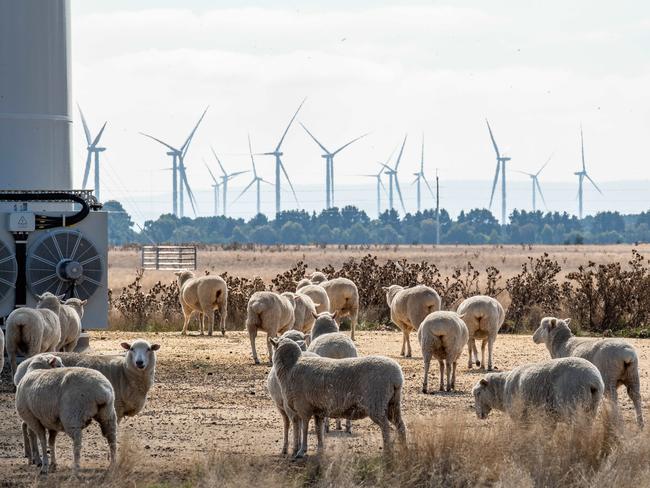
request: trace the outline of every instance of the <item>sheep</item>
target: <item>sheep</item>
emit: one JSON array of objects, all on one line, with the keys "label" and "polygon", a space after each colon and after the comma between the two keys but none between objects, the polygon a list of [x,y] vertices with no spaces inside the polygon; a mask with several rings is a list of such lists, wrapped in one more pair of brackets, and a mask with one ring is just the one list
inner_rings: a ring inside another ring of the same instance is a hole
[{"label": "sheep", "polygon": [[327,277],[324,273],[316,271],[310,275],[310,280],[312,284],[321,284],[326,281],[327,281]]},{"label": "sheep", "polygon": [[[119,422],[126,416],[135,416],[142,410],[146,402],[147,395],[154,383],[155,377],[156,353],[161,347],[157,344],[151,344],[145,340],[139,339],[132,343],[122,342],[121,347],[127,351],[126,355],[92,355],[76,353],[61,352],[53,354],[60,358],[66,367],[84,367],[99,371],[108,379],[113,386],[115,394],[115,411]],[[19,367],[14,379],[16,386],[20,383],[22,375],[26,372],[31,360],[25,360]]]},{"label": "sheep", "polygon": [[596,412],[603,395],[604,385],[599,371],[593,364],[582,358],[571,357],[554,359],[544,362],[527,364],[516,368],[509,372],[489,373],[473,387],[476,415],[484,420],[492,409],[504,411],[514,418],[527,418],[531,408],[547,412],[559,419],[571,420],[579,410],[592,415]]},{"label": "sheep", "polygon": [[73,468],[76,475],[79,469],[82,435],[82,430],[88,426],[93,419],[98,422],[109,446],[111,467],[115,461],[117,426],[117,420],[114,405],[115,396],[112,385],[104,375],[91,369],[76,367],[60,367],[56,357],[48,354],[35,359],[18,385],[16,395],[16,411],[30,431],[31,445],[36,446],[36,436],[40,442],[42,454],[42,463],[37,454],[36,464],[41,464],[41,474],[47,474],[50,466],[46,442],[46,431],[49,431],[49,443],[52,469],[56,468],[56,451],[55,446],[57,433],[63,431],[73,439]]},{"label": "sheep", "polygon": [[308,332],[312,327],[314,323],[314,316],[317,312],[316,304],[314,302],[309,296],[299,293],[286,292],[281,294],[290,300],[294,306],[294,320],[292,328],[304,332]]},{"label": "sheep", "polygon": [[[65,295],[57,296],[46,291],[43,295],[37,295],[38,301],[37,308],[51,310],[58,314],[61,333],[60,340],[56,348],[57,351],[65,351],[70,352],[74,350],[77,344],[81,331],[81,318],[83,315],[83,307],[88,301],[75,298],[71,298],[64,303],[59,302]],[[70,301],[71,305],[66,304]]]},{"label": "sheep", "polygon": [[58,313],[49,309],[37,309],[26,307],[21,307],[11,312],[6,321],[6,349],[11,368],[12,378],[15,374],[17,365],[17,353],[22,352],[26,358],[41,353],[55,351],[61,337],[61,332]]},{"label": "sheep", "polygon": [[204,327],[207,319],[208,336],[213,336],[214,320],[214,311],[219,310],[220,325],[221,333],[225,336],[226,328],[228,289],[226,283],[222,277],[208,275],[195,278],[193,271],[180,271],[175,273],[179,288],[179,297],[184,317],[182,335],[186,334],[189,323],[193,314],[198,311],[200,318],[200,334],[204,335]]},{"label": "sheep", "polygon": [[410,341],[410,333],[418,329],[423,320],[431,313],[441,309],[441,299],[437,292],[428,286],[422,285],[407,288],[397,285],[390,285],[392,286],[382,288],[386,294],[386,300],[390,310],[391,320],[402,330],[403,336],[402,346],[400,356],[412,357],[412,353]]},{"label": "sheep", "polygon": [[302,288],[306,286],[312,285],[312,282],[307,278],[302,278],[296,285],[296,292]]},{"label": "sheep", "polygon": [[440,391],[444,391],[444,378],[446,369],[447,386],[445,391],[450,391],[455,388],[455,381],[457,362],[461,355],[464,347],[468,340],[469,333],[466,325],[461,316],[454,312],[442,311],[437,311],[430,314],[422,321],[417,332],[419,342],[421,346],[424,363],[424,375],[422,387],[422,392],[427,394],[429,368],[432,356],[438,359],[440,371]]},{"label": "sheep", "polygon": [[307,449],[308,424],[311,417],[315,416],[319,451],[323,448],[323,431],[322,426],[324,417],[360,419],[367,417],[381,427],[385,453],[390,449],[390,422],[397,428],[400,441],[404,444],[406,440],[406,428],[401,415],[401,395],[404,379],[400,365],[391,359],[379,356],[341,359],[337,360],[319,357],[304,357],[298,344],[288,339],[284,339],[277,343],[274,359],[276,371],[286,406],[299,417],[302,425],[302,442],[295,458],[303,458]]},{"label": "sheep", "polygon": [[267,335],[267,349],[269,357],[269,364],[272,364],[271,338],[281,334],[292,327],[294,322],[294,306],[290,299],[286,297],[272,292],[264,291],[260,291],[253,294],[249,300],[247,308],[247,314],[246,327],[248,331],[251,345],[253,359],[255,364],[260,364],[256,349],[255,342],[258,330],[266,331]]},{"label": "sheep", "polygon": [[351,320],[351,339],[354,340],[355,334],[355,330],[358,319],[359,305],[359,295],[357,287],[352,281],[346,278],[336,278],[329,280],[319,283],[326,291],[329,298],[331,312],[336,312],[339,320],[348,315]]},{"label": "sheep", "polygon": [[323,312],[330,312],[330,303],[329,298],[326,290],[322,286],[314,284],[308,284],[304,286],[296,286],[296,293],[298,293],[309,296],[316,305],[316,313],[319,314]]},{"label": "sheep", "polygon": [[575,337],[569,328],[570,319],[560,319],[553,317],[546,317],[541,320],[540,325],[533,335],[533,341],[537,344],[544,343],[552,358],[571,357],[578,357],[586,359],[595,365],[601,373],[605,388],[605,396],[609,398],[615,407],[617,406],[617,387],[625,384],[629,398],[633,401],[636,412],[636,419],[639,427],[643,427],[644,423],[642,411],[638,365],[638,359],[635,349],[631,344],[619,339],[601,339],[579,338]]},{"label": "sheep", "polygon": [[[293,424],[293,439],[294,443],[293,452],[293,456],[299,451],[300,431],[301,426],[298,418],[285,408],[284,400],[282,394],[282,390],[276,372],[274,365],[269,372],[267,379],[267,388],[271,397],[276,405],[276,407],[280,413],[283,421],[283,442],[282,455],[288,454],[288,439],[289,425]],[[305,336],[303,333],[297,330],[289,330],[282,335],[279,339],[290,339],[297,343],[301,348],[305,356],[317,356],[316,354],[306,351]],[[275,346],[274,341],[271,346]],[[291,414],[291,419],[288,415]]]},{"label": "sheep", "polygon": [[[493,347],[499,330],[505,319],[505,312],[501,304],[495,299],[488,296],[478,295],[466,299],[457,307],[457,313],[462,316],[464,321],[467,326],[469,334],[468,345],[468,368],[471,369],[473,364],[472,357],[473,352],[476,365],[485,369],[485,349],[487,343],[488,351],[487,371],[493,370]],[[482,339],[481,350],[481,361],[478,360],[478,353],[476,348],[475,339]]]},{"label": "sheep", "polygon": [[315,321],[310,333],[305,336],[305,339],[308,345],[315,339],[324,334],[335,333],[339,332],[339,327],[336,321],[337,313],[323,312],[314,317]]}]

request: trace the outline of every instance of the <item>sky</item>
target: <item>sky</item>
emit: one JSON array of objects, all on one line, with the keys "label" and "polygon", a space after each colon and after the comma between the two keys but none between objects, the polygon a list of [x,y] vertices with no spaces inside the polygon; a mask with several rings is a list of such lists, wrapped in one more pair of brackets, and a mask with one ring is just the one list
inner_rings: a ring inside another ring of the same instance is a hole
[{"label": "sky", "polygon": [[[449,2],[323,1],[279,2],[72,0],[73,95],[81,106],[94,134],[108,120],[102,143],[108,150],[102,154],[103,199],[114,198],[122,201],[137,222],[171,210],[171,171],[164,147],[138,134],[145,131],[173,145],[181,145],[205,108],[210,106],[186,157],[188,179],[198,198],[200,216],[213,214],[211,179],[205,164],[219,173],[209,147],[214,148],[228,171],[250,170],[246,134],[251,136],[254,151],[272,151],[301,99],[307,99],[298,117],[327,148],[335,148],[368,131],[369,135],[340,153],[335,160],[337,205],[354,204],[376,214],[374,180],[359,175],[375,172],[408,133],[399,175],[407,211],[415,209],[415,187],[411,185],[424,140],[425,172],[432,182],[437,167],[441,182],[441,203],[455,213],[464,208],[488,206],[496,159],[484,121],[488,118],[501,152],[511,157],[507,175],[511,195],[508,207],[530,208],[530,179],[515,171],[535,172],[553,155],[540,177],[548,209],[575,211],[580,151],[580,126],[584,131],[586,169],[603,191],[603,197],[589,186],[585,193],[586,212],[615,208],[629,212],[648,209],[650,147],[647,143],[650,120],[650,3],[639,1],[520,2],[515,0]],[[283,145],[283,161],[298,192],[299,207],[311,210],[323,207],[324,163],[320,150],[297,123],[291,128]],[[252,176],[247,173],[232,181],[228,200],[230,216],[249,217],[254,213],[254,192],[231,204]],[[81,186],[86,151],[79,117],[75,112],[74,139],[75,186]],[[265,155],[256,157],[259,175],[274,182],[273,159]],[[273,188],[266,186],[262,197],[263,212],[273,214]],[[297,207],[283,181],[283,208]]]}]

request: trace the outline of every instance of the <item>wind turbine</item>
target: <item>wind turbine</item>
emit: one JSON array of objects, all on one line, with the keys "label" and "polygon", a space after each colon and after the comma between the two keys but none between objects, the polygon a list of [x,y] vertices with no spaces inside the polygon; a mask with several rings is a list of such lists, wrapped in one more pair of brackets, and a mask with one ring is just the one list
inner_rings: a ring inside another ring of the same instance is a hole
[{"label": "wind turbine", "polygon": [[282,162],[281,157],[283,154],[280,149],[285,138],[292,124],[306,99],[303,99],[290,121],[280,139],[274,151],[259,154],[262,155],[275,156],[275,200],[276,214],[279,214],[281,210],[281,170],[284,175],[290,187],[297,205],[298,203],[297,196],[284,166]]},{"label": "wind turbine", "polygon": [[261,194],[260,183],[263,182],[272,185],[271,183],[258,176],[254,159],[250,137],[248,134],[248,140],[249,150],[253,171],[253,179],[243,190],[235,200],[236,201],[242,196],[244,195],[247,190],[251,188],[253,184],[256,184],[256,215],[259,215],[261,212]]},{"label": "wind turbine", "polygon": [[205,166],[208,170],[213,182],[212,186],[214,194],[214,216],[217,216],[219,213],[219,188],[221,185],[216,178],[212,172],[208,164],[204,161]]},{"label": "wind turbine", "polygon": [[308,130],[304,124],[300,123],[300,124],[307,133],[325,153],[321,156],[326,160],[326,208],[329,209],[334,205],[334,168],[333,166],[334,156],[353,143],[368,135],[368,132],[348,142],[331,153],[325,146],[318,141],[312,133]]},{"label": "wind turbine", "polygon": [[553,155],[551,155],[544,164],[538,171],[537,173],[530,173],[519,171],[518,172],[526,175],[531,178],[532,190],[532,208],[534,213],[537,210],[536,205],[536,194],[538,190],[541,197],[545,207],[546,207],[546,203],[539,183],[538,176],[547,165],[551,159]]},{"label": "wind turbine", "polygon": [[602,192],[591,177],[587,174],[585,163],[584,149],[584,145],[582,125],[580,129],[581,143],[581,148],[582,170],[574,173],[578,178],[579,185],[578,188],[579,210],[579,218],[582,219],[583,215],[583,182],[585,177],[589,180],[596,190],[602,195],[604,194]]},{"label": "wind turbine", "polygon": [[510,157],[502,156],[500,153],[488,121],[486,118],[486,122],[489,132],[496,154],[497,164],[492,187],[489,207],[491,211],[493,199],[499,176],[499,172],[501,172],[502,209],[501,216],[501,221],[502,225],[506,225],[506,162],[512,159]]},{"label": "wind turbine", "polygon": [[405,136],[395,164],[394,168],[389,167],[387,164],[382,163],[382,165],[385,169],[384,171],[389,177],[389,207],[391,210],[394,209],[394,201],[393,194],[395,189],[399,197],[402,208],[406,215],[406,212],[397,175],[398,166],[399,166],[407,138],[407,134]]},{"label": "wind turbine", "polygon": [[422,140],[421,154],[421,158],[420,171],[413,174],[417,178],[413,181],[413,185],[417,183],[417,211],[420,212],[421,208],[421,183],[423,180],[427,187],[432,197],[434,197],[433,191],[426,178],[423,170],[424,160],[424,134]]},{"label": "wind turbine", "polygon": [[247,173],[249,171],[241,171],[228,174],[225,169],[215,151],[211,146],[211,151],[217,162],[222,172],[222,176],[220,177],[222,181],[221,185],[222,187],[223,205],[223,212],[222,214],[225,218],[227,215],[227,198],[228,182],[232,179],[241,174]]},{"label": "wind turbine", "polygon": [[166,154],[172,157],[172,179],[173,189],[172,193],[173,207],[173,215],[183,217],[184,215],[184,189],[186,190],[194,213],[196,216],[196,201],[187,179],[186,168],[183,162],[195,133],[203,119],[209,107],[206,108],[198,121],[181,147],[177,148],[157,138],[142,132],[140,134],[153,140],[167,147],[169,150]]},{"label": "wind turbine", "polygon": [[[381,190],[383,189],[386,194],[386,189],[381,178],[382,174],[384,174],[384,169],[383,167],[378,173],[374,174],[369,174],[359,175],[361,176],[375,178],[376,180],[376,198],[377,212],[378,218],[381,214]],[[379,163],[382,164],[384,163]]]},{"label": "wind turbine", "polygon": [[87,143],[87,155],[82,186],[83,190],[86,188],[91,166],[91,162],[94,154],[94,184],[95,196],[99,202],[100,200],[100,180],[99,157],[99,153],[105,151],[106,147],[99,147],[98,145],[107,123],[105,121],[98,134],[93,140],[83,113],[79,105],[78,108],[81,118],[85,136]]}]

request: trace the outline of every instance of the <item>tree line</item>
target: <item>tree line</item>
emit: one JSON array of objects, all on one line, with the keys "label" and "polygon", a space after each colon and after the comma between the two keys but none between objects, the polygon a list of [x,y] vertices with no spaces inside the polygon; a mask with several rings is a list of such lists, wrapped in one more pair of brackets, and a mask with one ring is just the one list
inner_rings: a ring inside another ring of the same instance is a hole
[{"label": "tree line", "polygon": [[[109,212],[109,241],[111,245],[164,243],[241,244],[251,243],[268,245],[281,244],[436,244],[436,217],[434,209],[401,216],[395,211],[389,209],[373,220],[365,212],[353,206],[327,209],[318,213],[301,210],[289,210],[278,213],[273,221],[261,213],[248,220],[221,216],[189,218],[179,218],[171,214],[164,214],[155,220],[147,220],[142,228],[136,231],[131,217],[117,200],[104,203],[104,209]],[[567,213],[515,210],[510,214],[508,225],[502,226],[488,209],[474,209],[462,212],[453,220],[445,209],[441,209],[439,216],[440,244],[578,244],[589,243],[604,244],[646,242],[650,241],[650,211],[637,214],[623,215],[615,211],[605,211],[581,219]]]}]

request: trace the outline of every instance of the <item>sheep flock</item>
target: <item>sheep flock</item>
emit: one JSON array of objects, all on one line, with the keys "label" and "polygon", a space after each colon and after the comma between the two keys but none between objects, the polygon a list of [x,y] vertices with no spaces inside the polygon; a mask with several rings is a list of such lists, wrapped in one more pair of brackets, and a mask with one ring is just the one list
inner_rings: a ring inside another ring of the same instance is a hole
[{"label": "sheep flock", "polygon": [[[643,428],[638,357],[633,345],[619,339],[589,339],[575,337],[569,327],[570,319],[543,317],[532,339],[535,344],[545,344],[549,354],[547,361],[522,363],[510,371],[498,370],[499,357],[494,358],[494,345],[505,318],[504,308],[496,299],[486,296],[470,296],[452,310],[442,310],[440,294],[425,284],[409,288],[383,282],[392,322],[402,332],[400,356],[414,362],[409,333],[416,332],[422,360],[422,392],[406,391],[401,365],[390,357],[361,354],[355,333],[359,317],[359,289],[352,281],[315,272],[295,285],[294,291],[281,293],[266,291],[254,293],[249,300],[245,327],[251,343],[251,369],[264,362],[271,366],[266,382],[269,398],[279,413],[278,436],[283,441],[278,453],[300,459],[310,454],[310,423],[313,419],[316,452],[324,450],[332,418],[338,431],[345,420],[345,433],[352,433],[352,421],[369,417],[382,434],[384,455],[393,451],[395,442],[406,446],[408,435],[402,402],[405,395],[454,395],[457,375],[472,374],[474,365],[486,373],[479,376],[471,393],[477,418],[485,419],[492,410],[503,410],[516,422],[541,412],[566,423],[582,412],[592,417],[608,401],[607,407],[618,412],[617,388],[623,385],[635,408],[638,428]],[[73,440],[73,472],[79,471],[83,431],[94,419],[99,425],[108,445],[110,467],[115,463],[118,431],[125,417],[135,417],[142,412],[155,381],[156,353],[161,346],[142,339],[123,343],[114,356],[74,351],[79,336],[85,301],[44,293],[35,308],[22,307],[9,314],[4,335],[0,328],[0,346],[6,349],[15,392],[17,420],[22,426],[25,459],[44,475],[57,468],[56,433],[63,432]],[[220,332],[226,336],[227,287],[225,281],[210,275],[197,277],[186,271],[177,273],[184,319],[181,333],[185,336],[192,316],[198,315],[201,334],[213,335],[215,311],[219,313]],[[435,359],[439,365],[439,388],[429,389],[430,363]],[[266,356],[257,354],[256,340],[258,332],[265,332]],[[468,370],[457,366],[466,349]],[[351,325],[349,334],[339,329],[345,320]],[[480,360],[475,341],[481,341]],[[5,358],[0,354],[0,369]]]}]

